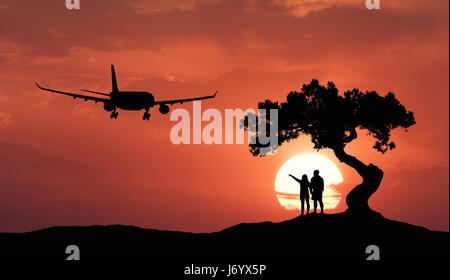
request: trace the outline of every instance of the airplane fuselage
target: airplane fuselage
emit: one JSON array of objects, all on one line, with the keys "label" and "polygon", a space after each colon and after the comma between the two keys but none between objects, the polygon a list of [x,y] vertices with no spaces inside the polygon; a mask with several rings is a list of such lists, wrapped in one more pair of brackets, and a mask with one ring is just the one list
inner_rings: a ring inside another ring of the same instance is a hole
[{"label": "airplane fuselage", "polygon": [[113,106],[125,110],[143,110],[143,109],[147,110],[154,106],[155,101],[154,97],[151,93],[147,92],[123,91],[118,92],[111,92],[110,95],[111,101]]}]

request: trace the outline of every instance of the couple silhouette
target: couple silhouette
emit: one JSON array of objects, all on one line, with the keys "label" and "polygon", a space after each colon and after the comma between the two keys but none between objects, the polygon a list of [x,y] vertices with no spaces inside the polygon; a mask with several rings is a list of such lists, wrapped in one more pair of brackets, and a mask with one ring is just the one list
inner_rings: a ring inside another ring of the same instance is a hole
[{"label": "couple silhouette", "polygon": [[309,214],[310,208],[309,199],[310,197],[310,192],[314,203],[314,213],[317,213],[317,205],[319,202],[321,210],[321,215],[323,212],[323,205],[322,196],[324,189],[324,182],[323,178],[319,174],[319,170],[314,170],[314,176],[311,178],[311,182],[308,181],[308,177],[306,174],[302,176],[302,179],[299,179],[294,176],[290,174],[288,175],[295,180],[300,184],[300,191],[301,211],[301,215],[305,214],[304,213],[304,205],[306,201],[307,210],[306,214]]}]

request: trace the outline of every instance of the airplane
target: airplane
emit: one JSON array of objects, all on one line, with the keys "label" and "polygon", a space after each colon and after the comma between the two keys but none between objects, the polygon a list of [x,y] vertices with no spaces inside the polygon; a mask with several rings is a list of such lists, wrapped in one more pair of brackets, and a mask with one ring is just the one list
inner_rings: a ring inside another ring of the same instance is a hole
[{"label": "airplane", "polygon": [[123,91],[119,91],[115,71],[114,65],[111,65],[112,85],[112,91],[109,93],[98,92],[89,90],[83,90],[81,91],[92,93],[99,95],[106,96],[107,98],[92,96],[77,94],[55,90],[42,87],[37,83],[35,83],[38,88],[42,90],[67,95],[72,97],[75,99],[80,98],[86,101],[91,100],[96,103],[100,102],[104,104],[103,109],[111,113],[110,118],[113,119],[117,119],[118,115],[117,109],[138,111],[145,110],[142,120],[150,120],[150,115],[149,110],[155,106],[159,106],[160,113],[167,114],[170,110],[168,105],[172,105],[178,103],[182,104],[185,102],[215,98],[217,91],[212,95],[208,96],[180,99],[168,100],[160,101],[156,101],[153,95],[149,92]]}]

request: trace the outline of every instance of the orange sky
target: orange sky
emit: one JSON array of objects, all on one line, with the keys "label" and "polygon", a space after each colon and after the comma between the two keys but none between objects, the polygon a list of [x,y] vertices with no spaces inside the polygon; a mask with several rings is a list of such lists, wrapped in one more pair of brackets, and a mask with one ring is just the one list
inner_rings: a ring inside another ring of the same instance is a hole
[{"label": "orange sky", "polygon": [[[363,135],[348,147],[348,151],[367,163],[372,162],[384,170],[385,176],[380,188],[370,201],[371,207],[387,217],[441,230],[449,229],[449,55],[449,1],[405,1],[381,0],[381,11],[368,11],[362,0],[323,0],[311,5],[306,0],[203,0],[107,1],[81,0],[81,11],[67,11],[63,0],[28,1],[22,0],[0,0],[0,231],[26,231],[57,225],[128,224],[152,228],[200,232],[218,230],[240,222],[279,221],[293,217],[298,213],[284,210],[279,204],[274,191],[275,176],[282,164],[293,155],[313,151],[308,137],[303,137],[282,146],[276,155],[263,158],[253,158],[245,145],[172,145],[168,134],[174,123],[155,110],[149,123],[141,121],[142,112],[120,112],[119,119],[111,121],[101,105],[40,92],[33,84],[35,80],[45,86],[76,92],[81,88],[104,91],[110,90],[109,64],[116,64],[120,90],[149,90],[158,99],[198,96],[219,90],[221,94],[214,100],[202,102],[203,108],[253,108],[263,99],[283,100],[287,94],[316,77],[323,83],[332,79],[341,91],[357,87],[363,90],[394,91],[401,102],[415,114],[417,124],[406,133],[400,130],[393,133],[398,148],[382,156],[371,148],[374,141]],[[320,152],[335,162],[343,173],[344,181],[338,188],[344,194],[361,180],[355,171],[339,163],[328,149]],[[345,210],[345,203],[341,203],[335,211]],[[192,109],[191,103],[175,106]]]}]

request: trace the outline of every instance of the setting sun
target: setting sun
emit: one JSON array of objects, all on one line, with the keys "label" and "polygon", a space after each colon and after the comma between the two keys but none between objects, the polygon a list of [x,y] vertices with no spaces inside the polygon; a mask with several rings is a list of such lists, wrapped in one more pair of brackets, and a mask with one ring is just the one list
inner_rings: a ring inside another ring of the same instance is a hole
[{"label": "setting sun", "polygon": [[299,184],[294,180],[289,177],[289,173],[299,178],[306,173],[309,181],[313,175],[313,171],[317,169],[324,180],[325,184],[325,189],[323,195],[324,209],[334,209],[338,204],[342,197],[342,194],[332,187],[343,182],[343,178],[341,173],[337,166],[329,159],[323,156],[315,154],[301,154],[291,158],[282,165],[277,174],[275,182],[275,191],[279,202],[285,209],[289,210],[300,209],[299,192]]}]

